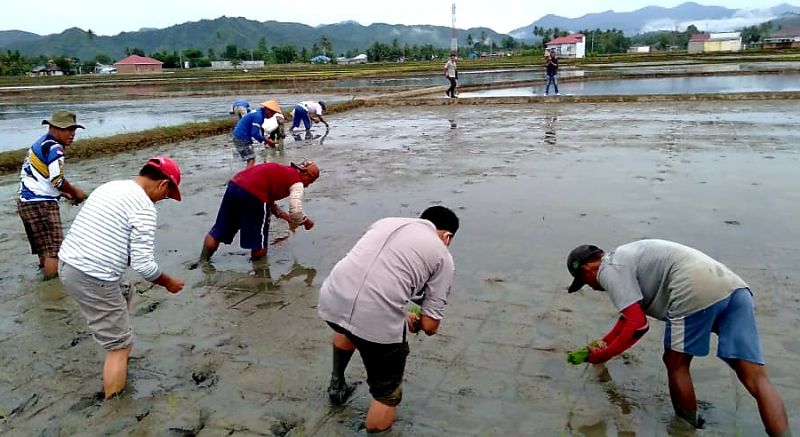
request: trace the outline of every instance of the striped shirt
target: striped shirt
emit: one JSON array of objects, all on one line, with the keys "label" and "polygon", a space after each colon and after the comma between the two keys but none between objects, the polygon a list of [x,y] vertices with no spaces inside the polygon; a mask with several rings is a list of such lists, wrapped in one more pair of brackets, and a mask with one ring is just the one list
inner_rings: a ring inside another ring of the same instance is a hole
[{"label": "striped shirt", "polygon": [[20,175],[19,199],[23,202],[58,201],[62,195],[59,189],[64,181],[64,147],[59,143],[48,133],[39,138],[30,148],[23,164]]},{"label": "striped shirt", "polygon": [[152,282],[162,274],[155,260],[154,251],[157,212],[155,206],[142,187],[132,180],[122,180],[105,183],[93,191],[70,227],[59,252],[59,259],[89,276],[106,281],[119,281],[128,264],[146,279]]}]

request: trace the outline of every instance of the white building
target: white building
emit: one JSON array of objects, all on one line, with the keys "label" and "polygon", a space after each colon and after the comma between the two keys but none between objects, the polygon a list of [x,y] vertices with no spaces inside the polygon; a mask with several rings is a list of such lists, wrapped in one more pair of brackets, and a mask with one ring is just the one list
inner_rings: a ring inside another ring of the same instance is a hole
[{"label": "white building", "polygon": [[720,33],[704,33],[692,35],[689,41],[688,50],[689,54],[715,52],[737,52],[742,50],[742,40],[740,32],[722,32]]},{"label": "white building", "polygon": [[211,69],[232,69],[236,68],[249,69],[261,69],[265,68],[265,63],[263,60],[251,61],[243,61],[245,60],[239,62],[236,66],[230,61],[211,61]]},{"label": "white building", "polygon": [[546,43],[546,55],[548,55],[550,51],[555,51],[559,57],[576,58],[585,58],[585,42],[586,38],[583,34],[577,33],[566,36],[557,38],[556,38]]},{"label": "white building", "polygon": [[368,59],[367,54],[360,54],[352,58],[341,57],[337,58],[337,64],[362,64],[367,63]]},{"label": "white building", "polygon": [[636,46],[632,46],[628,49],[628,53],[650,53],[651,51],[651,47],[649,46],[637,45]]}]

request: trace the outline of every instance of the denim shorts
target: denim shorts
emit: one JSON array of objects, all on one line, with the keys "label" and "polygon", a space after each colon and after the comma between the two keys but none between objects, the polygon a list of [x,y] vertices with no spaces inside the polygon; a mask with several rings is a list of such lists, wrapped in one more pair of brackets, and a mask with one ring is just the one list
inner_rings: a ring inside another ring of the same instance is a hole
[{"label": "denim shorts", "polygon": [[233,137],[233,142],[234,146],[242,159],[246,161],[255,158],[254,146],[252,141],[246,141],[236,137]]},{"label": "denim shorts", "polygon": [[240,233],[240,246],[244,249],[263,249],[268,247],[268,237],[271,214],[271,204],[263,202],[234,183],[229,182],[221,203],[215,223],[209,234],[222,243],[231,244],[236,234]]},{"label": "denim shorts", "polygon": [[751,292],[747,287],[735,290],[726,298],[704,309],[683,317],[667,318],[664,339],[664,348],[695,356],[707,356],[710,349],[710,337],[712,332],[719,336],[717,356],[730,364],[730,360],[740,360],[763,365],[764,361],[755,316]]}]

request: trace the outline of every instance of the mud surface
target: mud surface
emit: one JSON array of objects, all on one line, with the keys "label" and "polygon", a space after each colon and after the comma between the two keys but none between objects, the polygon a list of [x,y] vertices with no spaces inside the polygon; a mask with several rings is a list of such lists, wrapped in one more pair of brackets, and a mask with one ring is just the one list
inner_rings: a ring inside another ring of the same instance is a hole
[{"label": "mud surface", "polygon": [[[130,365],[128,395],[102,404],[93,397],[100,388],[102,353],[90,337],[75,305],[57,282],[40,283],[14,205],[14,177],[0,182],[0,253],[0,432],[9,435],[358,435],[370,400],[365,383],[360,385],[353,400],[343,407],[330,408],[324,392],[330,372],[330,331],[315,315],[318,289],[327,272],[376,218],[415,215],[430,204],[450,205],[463,219],[452,249],[459,273],[439,336],[413,338],[395,435],[762,435],[756,405],[722,361],[711,357],[694,361],[695,385],[708,428],[697,433],[673,418],[661,361],[663,324],[654,321],[650,333],[623,357],[593,368],[567,366],[565,352],[603,334],[617,318],[605,295],[589,291],[567,296],[564,257],[577,243],[592,242],[608,247],[645,237],[667,238],[698,247],[729,265],[752,286],[769,373],[786,402],[795,432],[800,428],[800,386],[796,365],[800,357],[800,299],[799,248],[800,185],[797,181],[800,105],[795,101],[644,104],[386,108],[361,110],[333,116],[328,137],[288,142],[284,152],[261,157],[282,162],[314,157],[322,168],[322,178],[309,189],[306,208],[318,227],[289,237],[285,226],[274,222],[269,264],[252,264],[237,246],[222,246],[211,270],[188,270],[215,215],[227,178],[240,167],[224,136],[68,165],[70,180],[85,188],[133,174],[148,155],[170,153],[184,167],[183,200],[159,205],[158,258],[164,269],[187,279],[185,291],[174,297],[131,276],[136,289],[133,321],[137,338]],[[363,382],[366,373],[355,356],[347,378]],[[77,209],[64,204],[62,215],[69,223]]]},{"label": "mud surface", "polygon": [[332,101],[350,99],[351,95],[274,94],[266,93],[229,97],[165,97],[154,99],[92,101],[79,103],[47,102],[32,104],[24,104],[0,105],[0,151],[13,150],[28,147],[47,131],[40,125],[41,121],[49,117],[55,109],[65,108],[77,113],[79,122],[87,128],[79,133],[77,138],[100,137],[129,132],[135,132],[153,128],[227,117],[234,100],[241,97],[249,100],[253,108],[268,98],[278,100],[282,107],[291,110],[297,102],[310,99]]},{"label": "mud surface", "polygon": [[[800,74],[787,74],[753,75],[676,77],[611,80],[599,80],[559,83],[559,90],[562,95],[640,95],[663,94],[726,93],[800,91]],[[459,97],[486,97],[542,95],[545,91],[545,81],[541,85],[487,90],[460,93]],[[551,85],[550,93],[555,93],[554,89]]]}]

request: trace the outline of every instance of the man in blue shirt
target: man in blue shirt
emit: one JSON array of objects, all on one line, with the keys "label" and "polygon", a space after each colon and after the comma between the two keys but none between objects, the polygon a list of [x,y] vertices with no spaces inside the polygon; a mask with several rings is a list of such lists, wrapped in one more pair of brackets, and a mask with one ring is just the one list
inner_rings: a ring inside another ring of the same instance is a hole
[{"label": "man in blue shirt", "polygon": [[247,100],[241,99],[237,99],[232,105],[230,113],[232,115],[237,115],[238,119],[240,119],[249,112],[250,108],[250,104]]},{"label": "man in blue shirt", "polygon": [[278,103],[274,100],[270,100],[262,103],[260,107],[255,111],[247,114],[242,117],[237,124],[232,134],[234,146],[243,160],[247,162],[246,167],[252,167],[255,162],[255,154],[253,146],[253,141],[273,146],[275,142],[264,138],[262,126],[265,120],[272,117],[276,114],[282,112]]},{"label": "man in blue shirt", "polygon": [[53,113],[49,120],[43,120],[41,124],[49,126],[48,133],[37,140],[31,147],[21,169],[19,195],[17,206],[33,253],[39,257],[39,265],[43,270],[44,279],[49,279],[58,275],[58,260],[57,255],[63,240],[63,230],[60,213],[59,200],[63,196],[76,205],[81,203],[86,197],[84,192],[67,181],[64,172],[64,148],[73,143],[77,128],[84,128],[77,123],[75,114],[68,111],[60,110]]}]

